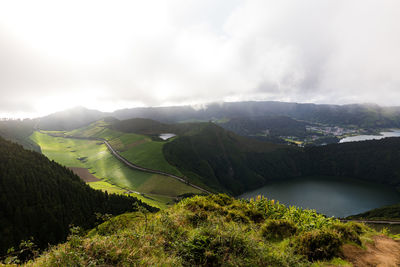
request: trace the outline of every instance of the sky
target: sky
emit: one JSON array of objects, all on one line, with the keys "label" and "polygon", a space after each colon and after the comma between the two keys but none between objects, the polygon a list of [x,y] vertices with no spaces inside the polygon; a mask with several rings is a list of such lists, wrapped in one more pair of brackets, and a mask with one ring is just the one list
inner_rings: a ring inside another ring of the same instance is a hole
[{"label": "sky", "polygon": [[37,1],[0,0],[0,117],[34,117],[76,106],[83,106],[104,111],[141,106],[198,105],[209,102],[261,100],[339,104],[358,103],[376,103],[382,105],[400,105],[400,0],[223,0],[105,1],[99,0]]}]

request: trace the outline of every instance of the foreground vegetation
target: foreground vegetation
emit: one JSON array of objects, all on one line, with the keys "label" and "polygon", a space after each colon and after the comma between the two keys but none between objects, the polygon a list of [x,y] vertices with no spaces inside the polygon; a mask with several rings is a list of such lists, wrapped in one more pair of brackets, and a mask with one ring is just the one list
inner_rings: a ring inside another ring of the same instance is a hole
[{"label": "foreground vegetation", "polygon": [[28,265],[33,266],[93,266],[98,265],[131,266],[139,265],[148,266],[164,265],[187,266],[301,266],[347,263],[340,258],[342,245],[348,243],[361,247],[374,232],[362,224],[352,223],[342,223],[332,218],[327,218],[312,211],[282,205],[274,201],[259,197],[252,201],[239,200],[220,194],[186,199],[166,210],[153,214],[142,212],[127,213],[111,219],[83,235],[75,232],[69,236],[68,241],[53,248]]}]

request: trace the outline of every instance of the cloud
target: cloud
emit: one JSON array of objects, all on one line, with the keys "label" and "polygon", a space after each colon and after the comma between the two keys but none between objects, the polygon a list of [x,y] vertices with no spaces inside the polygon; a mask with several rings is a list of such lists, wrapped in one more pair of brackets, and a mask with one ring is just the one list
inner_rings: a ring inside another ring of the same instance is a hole
[{"label": "cloud", "polygon": [[137,106],[195,104],[213,101],[268,100],[327,103],[374,102],[385,105],[400,105],[400,69],[397,64],[400,60],[400,2],[393,0],[374,1],[370,0],[336,1],[321,0],[289,1],[256,0],[218,1],[205,0],[139,1],[16,1],[0,2],[0,94],[0,115],[18,110],[35,115],[48,113],[58,109],[79,105],[105,110]]}]

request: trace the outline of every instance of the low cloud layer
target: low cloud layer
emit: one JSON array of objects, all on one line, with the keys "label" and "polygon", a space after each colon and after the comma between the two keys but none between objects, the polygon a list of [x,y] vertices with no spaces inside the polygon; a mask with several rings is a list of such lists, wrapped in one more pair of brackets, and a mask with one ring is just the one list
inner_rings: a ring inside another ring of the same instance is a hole
[{"label": "low cloud layer", "polygon": [[307,0],[303,1],[243,0],[115,1],[10,1],[0,1],[0,116],[35,116],[78,105],[109,111],[125,107],[194,104],[215,101],[271,100],[341,104],[371,102],[383,105],[400,105],[400,2],[396,0]]}]

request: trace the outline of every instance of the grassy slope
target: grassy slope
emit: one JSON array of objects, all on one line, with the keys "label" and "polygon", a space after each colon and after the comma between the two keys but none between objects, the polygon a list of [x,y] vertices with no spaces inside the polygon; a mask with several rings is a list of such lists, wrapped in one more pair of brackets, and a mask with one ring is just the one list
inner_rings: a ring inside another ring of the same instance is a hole
[{"label": "grassy slope", "polygon": [[156,174],[147,173],[134,170],[127,167],[111,155],[104,144],[98,141],[82,140],[58,137],[52,137],[48,135],[36,132],[30,138],[40,145],[44,154],[51,159],[70,167],[81,167],[88,168],[93,175],[111,184],[127,189],[150,194],[161,195],[169,197],[174,197],[181,194],[192,192],[197,193],[198,191],[172,178]]},{"label": "grassy slope", "polygon": [[250,202],[235,200],[225,195],[211,195],[206,197],[197,197],[186,199],[170,208],[155,214],[129,213],[116,217],[94,229],[84,236],[71,235],[69,241],[50,250],[29,265],[34,266],[85,266],[89,264],[97,265],[140,266],[287,266],[349,266],[341,257],[341,246],[346,243],[364,245],[376,232],[360,224],[352,223],[342,223],[332,218],[327,218],[312,211],[286,207],[273,201],[262,198]]},{"label": "grassy slope", "polygon": [[[168,207],[168,205],[173,203],[173,197],[157,195],[153,195],[149,196],[144,194],[133,193],[129,193],[129,195],[135,197],[148,204],[161,209],[164,209]],[[106,191],[109,193],[121,194],[125,194],[126,195],[127,190],[126,190],[115,185],[109,183],[105,181],[99,181],[97,182],[93,182],[87,183],[93,188],[99,190]]]},{"label": "grassy slope", "polygon": [[124,133],[106,128],[109,124],[103,121],[98,121],[88,126],[65,133],[68,135],[80,137],[93,137],[102,138],[106,140],[124,157],[133,163],[151,169],[159,170],[180,176],[182,175],[178,169],[167,162],[162,152],[163,146],[166,142],[160,141],[154,141],[150,138],[146,136],[132,133]]}]

